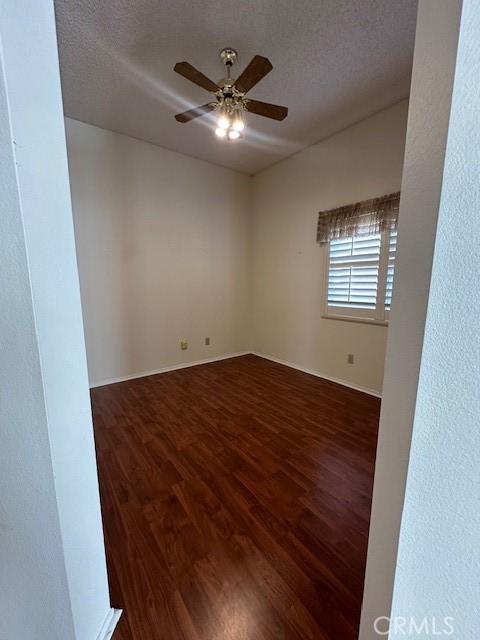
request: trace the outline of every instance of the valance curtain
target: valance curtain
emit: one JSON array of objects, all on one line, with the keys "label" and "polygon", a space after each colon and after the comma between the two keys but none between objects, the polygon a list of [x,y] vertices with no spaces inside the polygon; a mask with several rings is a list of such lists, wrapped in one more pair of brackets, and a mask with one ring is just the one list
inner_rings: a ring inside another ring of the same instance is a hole
[{"label": "valance curtain", "polygon": [[400,191],[391,194],[345,206],[334,209],[319,212],[317,228],[317,243],[326,244],[331,240],[360,235],[373,235],[388,230],[395,230],[397,226],[400,197]]}]

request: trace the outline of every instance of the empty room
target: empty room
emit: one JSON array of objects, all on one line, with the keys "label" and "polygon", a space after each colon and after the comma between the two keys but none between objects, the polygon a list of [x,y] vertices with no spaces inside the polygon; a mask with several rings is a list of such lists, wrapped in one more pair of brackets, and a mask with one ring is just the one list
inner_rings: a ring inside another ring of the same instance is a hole
[{"label": "empty room", "polygon": [[[479,49],[475,37],[480,11],[474,0],[262,0],[205,2],[100,0],[7,0],[1,9],[0,176],[4,189],[2,222],[1,375],[2,561],[0,638],[15,640],[339,640],[442,636],[473,640],[480,630],[474,614],[478,582],[478,473],[476,319],[479,226],[466,223],[478,210]],[[464,535],[463,551],[453,540]]]}]

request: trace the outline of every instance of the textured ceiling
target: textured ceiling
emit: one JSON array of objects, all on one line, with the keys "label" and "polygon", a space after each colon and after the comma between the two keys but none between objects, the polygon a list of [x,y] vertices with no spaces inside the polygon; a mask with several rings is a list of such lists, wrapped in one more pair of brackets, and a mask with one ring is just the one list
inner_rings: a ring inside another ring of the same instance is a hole
[{"label": "textured ceiling", "polygon": [[[182,153],[252,174],[344,127],[408,96],[412,60],[417,0],[56,0],[56,8],[65,114],[70,117],[157,144]],[[173,120],[175,113],[209,101],[211,95],[174,73],[173,66],[178,61],[187,60],[215,81],[225,75],[217,53],[227,45],[239,51],[239,61],[233,71],[238,75],[254,54],[266,55],[273,63],[274,70],[251,91],[249,97],[289,106],[289,116],[281,123],[248,114],[245,140],[227,144],[213,135],[210,116],[182,125]]]}]

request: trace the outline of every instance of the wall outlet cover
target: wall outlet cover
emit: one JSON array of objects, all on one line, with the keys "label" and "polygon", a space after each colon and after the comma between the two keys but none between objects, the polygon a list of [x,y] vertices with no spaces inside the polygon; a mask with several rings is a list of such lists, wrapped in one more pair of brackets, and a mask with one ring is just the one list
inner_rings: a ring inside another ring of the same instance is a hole
[{"label": "wall outlet cover", "polygon": [[188,341],[186,340],[181,340],[180,342],[180,346],[181,350],[187,350],[188,348]]},{"label": "wall outlet cover", "polygon": [[210,337],[206,337],[205,340],[205,345],[208,346],[210,345]]},{"label": "wall outlet cover", "polygon": [[354,354],[348,354],[347,357],[347,363],[350,364],[354,364]]}]

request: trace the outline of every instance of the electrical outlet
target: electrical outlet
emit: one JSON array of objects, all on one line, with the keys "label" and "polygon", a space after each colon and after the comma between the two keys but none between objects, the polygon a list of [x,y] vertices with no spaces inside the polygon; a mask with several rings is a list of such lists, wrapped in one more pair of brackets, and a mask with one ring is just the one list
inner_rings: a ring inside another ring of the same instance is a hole
[{"label": "electrical outlet", "polygon": [[208,346],[210,345],[210,337],[206,337],[205,340],[205,345]]},{"label": "electrical outlet", "polygon": [[354,354],[348,354],[347,357],[347,363],[350,364],[354,364]]},{"label": "electrical outlet", "polygon": [[188,348],[188,341],[186,340],[181,340],[180,342],[180,346],[181,350],[187,350]]}]

